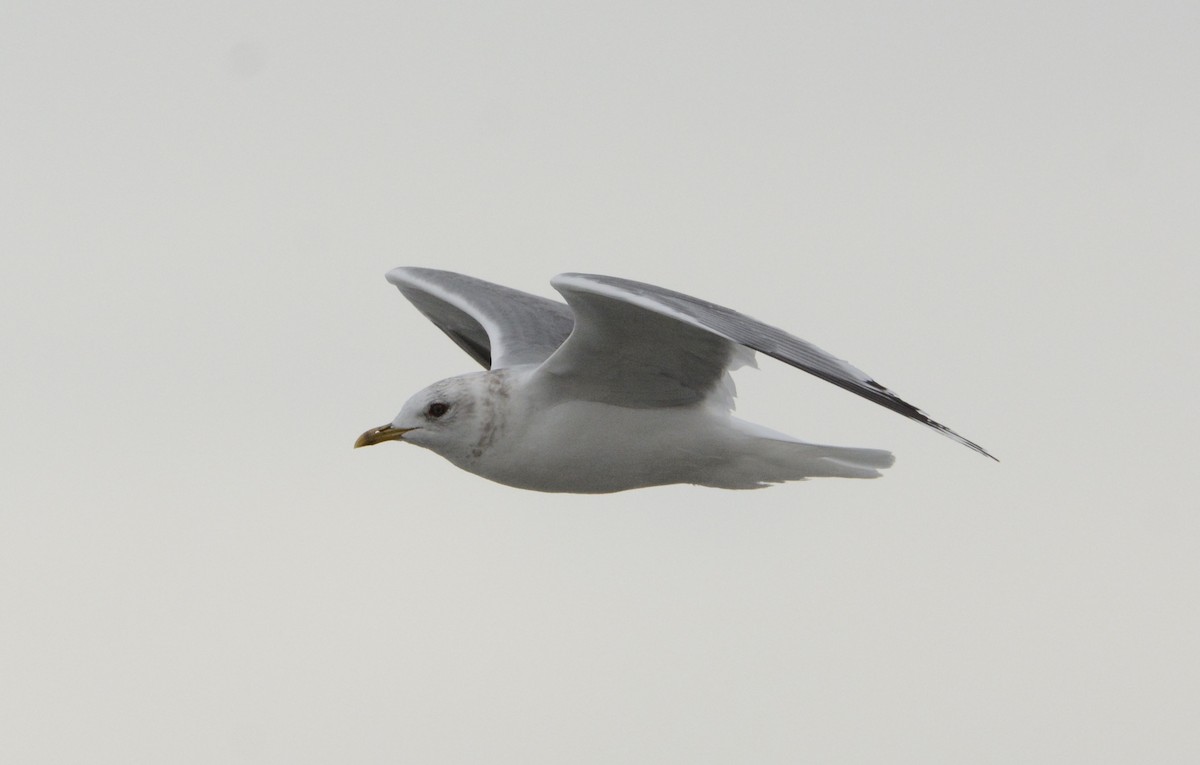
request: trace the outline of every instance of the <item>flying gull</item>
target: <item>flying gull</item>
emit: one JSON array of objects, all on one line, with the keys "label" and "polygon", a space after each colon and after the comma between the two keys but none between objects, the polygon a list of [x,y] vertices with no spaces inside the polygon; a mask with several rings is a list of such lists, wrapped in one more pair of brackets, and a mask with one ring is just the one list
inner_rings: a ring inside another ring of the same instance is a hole
[{"label": "flying gull", "polygon": [[361,434],[354,447],[399,440],[428,448],[463,469],[504,485],[547,492],[604,493],[680,482],[729,489],[754,489],[781,482],[820,477],[873,478],[895,461],[885,450],[811,444],[734,417],[731,370],[754,363],[754,351],[761,352],[917,421],[988,457],[989,452],[932,419],[856,368],[801,339],[722,306],[659,287],[615,277],[573,273],[559,275],[550,282],[565,297],[565,304],[460,274],[432,269],[404,267],[391,270],[386,276],[416,308],[486,369],[438,381],[412,396],[392,422]]}]

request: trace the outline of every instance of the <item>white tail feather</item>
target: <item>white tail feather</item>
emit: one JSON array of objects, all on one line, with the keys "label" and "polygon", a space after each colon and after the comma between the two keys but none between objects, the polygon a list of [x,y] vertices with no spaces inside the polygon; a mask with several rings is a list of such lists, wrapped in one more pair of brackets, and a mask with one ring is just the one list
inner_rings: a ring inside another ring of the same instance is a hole
[{"label": "white tail feather", "polygon": [[717,468],[704,480],[703,485],[733,489],[762,488],[770,484],[824,477],[857,478],[875,478],[881,476],[879,471],[893,466],[894,457],[889,451],[867,448],[844,447],[805,443],[745,422],[745,427],[739,428],[747,437],[740,455]]}]

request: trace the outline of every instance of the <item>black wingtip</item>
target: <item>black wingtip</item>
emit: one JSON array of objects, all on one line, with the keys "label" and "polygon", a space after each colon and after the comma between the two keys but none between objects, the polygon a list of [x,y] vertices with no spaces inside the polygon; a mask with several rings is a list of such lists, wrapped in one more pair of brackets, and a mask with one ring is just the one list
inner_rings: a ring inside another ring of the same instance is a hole
[{"label": "black wingtip", "polygon": [[989,458],[998,463],[1001,461],[997,457],[978,445],[968,441],[965,443],[974,450],[984,456]]},{"label": "black wingtip", "polygon": [[1000,462],[998,458],[979,445],[963,437],[949,428],[925,417],[924,423],[961,444],[984,456],[989,458],[998,463]]}]

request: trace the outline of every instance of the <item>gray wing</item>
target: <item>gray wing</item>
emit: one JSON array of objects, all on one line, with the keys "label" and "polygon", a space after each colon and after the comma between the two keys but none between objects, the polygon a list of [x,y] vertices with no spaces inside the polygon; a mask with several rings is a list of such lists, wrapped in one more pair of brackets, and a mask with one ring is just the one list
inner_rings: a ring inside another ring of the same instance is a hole
[{"label": "gray wing", "polygon": [[575,331],[539,369],[570,389],[573,395],[604,402],[637,407],[679,406],[695,403],[718,391],[728,368],[738,361],[738,346],[759,351],[921,423],[986,456],[996,459],[981,447],[936,422],[860,370],[801,339],[732,310],[670,290],[616,277],[565,273],[553,279],[551,284],[563,294],[575,315]]},{"label": "gray wing", "polygon": [[465,351],[486,368],[496,369],[525,364],[541,364],[564,342],[572,330],[573,316],[570,308],[562,303],[452,272],[422,268],[402,267],[390,270],[386,276],[414,306]]}]

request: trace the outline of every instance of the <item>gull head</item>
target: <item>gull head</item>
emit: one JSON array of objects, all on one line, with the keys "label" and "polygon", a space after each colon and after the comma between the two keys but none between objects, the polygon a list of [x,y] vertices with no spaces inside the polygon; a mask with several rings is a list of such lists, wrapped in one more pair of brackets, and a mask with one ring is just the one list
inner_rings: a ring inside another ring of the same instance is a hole
[{"label": "gull head", "polygon": [[355,448],[390,441],[401,441],[424,447],[455,461],[476,452],[488,442],[497,424],[496,407],[498,400],[505,398],[503,376],[497,372],[479,372],[446,379],[432,384],[411,396],[391,422],[363,433],[354,444]]}]

